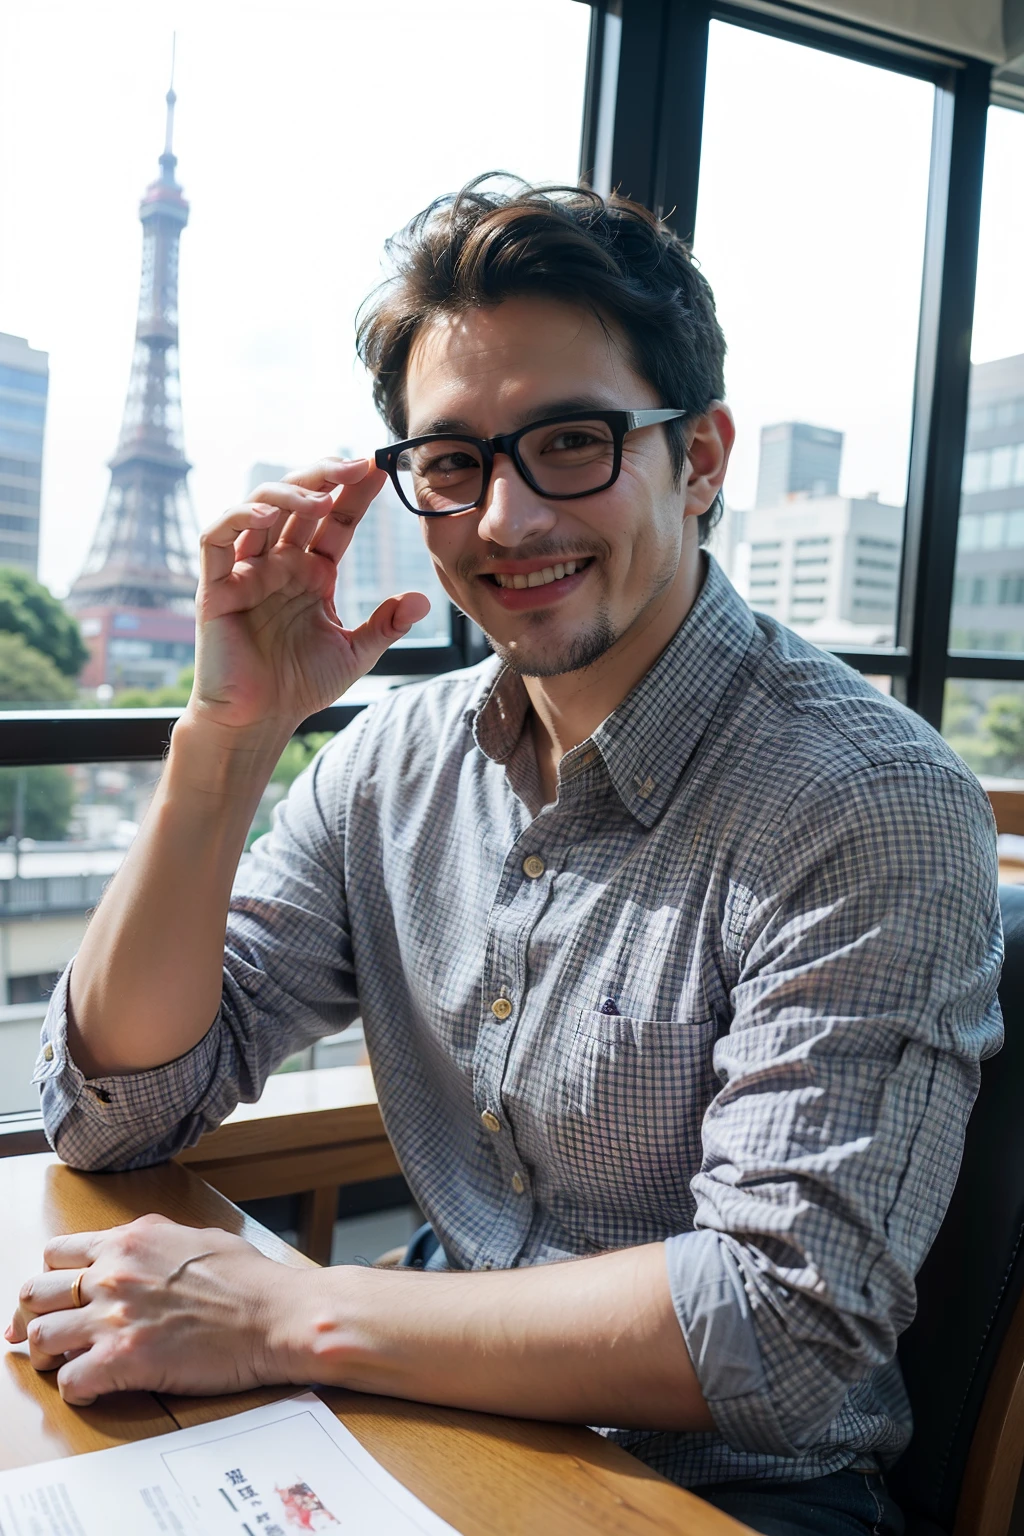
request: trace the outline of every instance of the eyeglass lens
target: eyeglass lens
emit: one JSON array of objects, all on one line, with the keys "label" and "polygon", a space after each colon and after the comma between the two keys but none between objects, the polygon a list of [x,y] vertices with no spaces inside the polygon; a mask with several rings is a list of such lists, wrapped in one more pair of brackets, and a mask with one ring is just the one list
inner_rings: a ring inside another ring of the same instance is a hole
[{"label": "eyeglass lens", "polygon": [[[518,441],[519,457],[540,493],[553,496],[573,496],[602,489],[611,481],[614,463],[614,440],[612,429],[604,422],[573,421],[544,425],[524,434]],[[399,457],[397,471],[404,498],[412,508],[435,514],[465,511],[481,499],[485,464],[478,444],[439,438],[405,450]]]}]

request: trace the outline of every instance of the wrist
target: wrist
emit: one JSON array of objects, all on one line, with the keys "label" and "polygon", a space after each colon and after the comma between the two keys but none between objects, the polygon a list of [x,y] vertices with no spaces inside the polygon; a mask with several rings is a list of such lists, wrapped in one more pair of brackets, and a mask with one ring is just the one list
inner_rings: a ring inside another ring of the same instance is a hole
[{"label": "wrist", "polygon": [[372,1373],[371,1362],[379,1349],[374,1337],[373,1319],[380,1313],[379,1281],[384,1272],[357,1264],[309,1271],[290,1270],[275,1299],[270,1327],[274,1360],[281,1374],[275,1378],[297,1384],[320,1383],[360,1390],[375,1390],[366,1384]]},{"label": "wrist", "polygon": [[230,727],[205,716],[190,705],[173,727],[168,761],[168,773],[176,780],[208,794],[235,794],[250,787],[257,795],[262,793],[292,733],[291,724],[271,719],[249,727]]}]

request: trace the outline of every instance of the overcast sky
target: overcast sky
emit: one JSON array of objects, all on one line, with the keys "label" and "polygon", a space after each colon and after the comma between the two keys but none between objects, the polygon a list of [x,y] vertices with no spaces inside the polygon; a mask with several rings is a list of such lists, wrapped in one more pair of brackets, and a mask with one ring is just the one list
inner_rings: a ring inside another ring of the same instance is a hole
[{"label": "overcast sky", "polygon": [[[141,249],[138,201],[159,167],[171,32],[178,30],[176,153],[192,216],[181,242],[180,324],[185,439],[199,524],[242,495],[254,460],[300,463],[343,444],[368,454],[385,439],[351,345],[356,306],[377,279],[383,239],[434,195],[496,166],[539,181],[576,179],[589,8],[575,0],[399,0],[181,0],[11,0],[0,16],[0,327],[50,352],[51,386],[44,480],[42,576],[61,593],[76,575],[102,505],[130,367]],[[715,23],[712,34],[696,251],[715,290],[730,349],[726,380],[741,432],[727,492],[737,506],[752,503],[761,424],[795,417],[846,431],[842,490],[903,502],[920,283],[932,99],[930,86]],[[1024,203],[1018,191],[1024,159],[1024,117],[992,113],[974,356],[980,360],[1024,350]]]}]

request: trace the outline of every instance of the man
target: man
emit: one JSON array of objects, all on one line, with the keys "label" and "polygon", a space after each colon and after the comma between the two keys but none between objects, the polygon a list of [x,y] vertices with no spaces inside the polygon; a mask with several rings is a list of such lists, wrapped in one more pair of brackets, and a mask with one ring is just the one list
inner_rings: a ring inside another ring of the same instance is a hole
[{"label": "man", "polygon": [[[395,249],[397,272],[363,317],[359,341],[396,444],[371,463],[326,460],[232,509],[203,538],[196,683],[148,817],[51,1004],[38,1071],[49,1135],[77,1167],[136,1167],[171,1155],[250,1099],[284,1056],[362,1015],[385,1121],[413,1193],[432,1225],[426,1272],[348,1267],[308,1274],[274,1265],[238,1238],[149,1220],[52,1242],[8,1332],[77,1404],[119,1387],[215,1393],[260,1383],[320,1381],[469,1408],[606,1425],[642,1459],[765,1531],[897,1531],[900,1521],[878,1475],[910,1433],[894,1345],[915,1311],[914,1277],[947,1207],[982,1058],[998,1047],[999,932],[992,819],[979,785],[933,731],[835,661],[745,606],[699,543],[721,493],[733,437],[712,295],[685,248],[640,207],[584,192],[489,189],[478,183],[416,218]],[[336,738],[297,784],[230,892],[251,817],[280,752],[301,719],[336,698],[427,610],[422,595],[394,596],[352,632],[334,614],[335,567],[388,472],[415,513],[444,589],[487,633],[497,655],[477,668],[399,691]]]}]

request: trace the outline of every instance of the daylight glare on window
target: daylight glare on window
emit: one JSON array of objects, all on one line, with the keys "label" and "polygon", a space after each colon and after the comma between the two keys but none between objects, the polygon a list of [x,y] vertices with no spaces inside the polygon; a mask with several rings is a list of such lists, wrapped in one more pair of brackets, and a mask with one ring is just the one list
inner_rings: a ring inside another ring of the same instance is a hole
[{"label": "daylight glare on window", "polygon": [[[949,636],[950,651],[1024,654],[1024,283],[1024,202],[1019,194],[1024,173],[1024,114],[993,107],[988,116],[966,447],[963,469],[956,567]],[[956,678],[947,684],[943,732],[977,772],[999,777],[1024,778],[1024,694],[1018,683]]]},{"label": "daylight glare on window", "polygon": [[727,511],[714,550],[749,603],[825,646],[845,648],[893,643],[900,571],[921,286],[934,91],[925,82],[718,22],[711,27],[695,251],[714,290],[727,342],[726,385],[739,433],[726,487]]},{"label": "daylight glare on window", "polygon": [[[72,0],[42,0],[0,10],[0,199],[7,236],[0,249],[0,710],[182,706],[193,675],[198,533],[260,484],[330,454],[368,458],[388,440],[353,345],[356,309],[382,278],[385,240],[433,199],[490,170],[544,183],[577,180],[590,9],[572,0],[517,0],[515,26],[498,0],[378,0],[367,6],[300,0],[286,8],[254,3],[77,6]],[[50,987],[79,944],[89,910],[132,840],[160,764],[118,764],[0,767],[0,1006],[29,1057],[20,1092],[32,1104],[30,1057]],[[448,645],[451,610],[425,550],[418,523],[388,485],[365,517],[342,565],[335,602],[342,621],[355,626],[392,592],[424,590],[433,607],[404,646]],[[267,830],[272,807],[324,737],[292,741],[259,805],[252,834]],[[385,677],[356,684],[349,701],[364,702],[396,681]]]},{"label": "daylight glare on window", "polygon": [[[0,259],[0,560],[41,581],[77,615],[91,657],[81,672],[61,675],[91,692],[175,688],[190,661],[197,532],[261,482],[333,452],[367,457],[387,440],[353,347],[355,310],[381,278],[384,241],[434,197],[492,169],[539,181],[576,181],[590,12],[574,0],[522,0],[513,28],[497,0],[381,0],[367,8],[303,0],[283,12],[267,5],[178,3],[157,9],[113,2],[98,15],[64,0],[6,9],[0,23],[0,141],[17,149],[0,160],[0,200],[12,227],[33,231],[31,240],[5,240]],[[339,582],[338,612],[357,623],[390,592],[423,588],[434,606],[411,640],[437,643],[448,638],[448,603],[432,571],[416,524],[387,489],[366,519]],[[68,702],[66,681],[38,677],[36,703]],[[165,103],[176,31],[173,127]],[[0,703],[25,703],[24,688],[11,699],[0,675]]]}]

